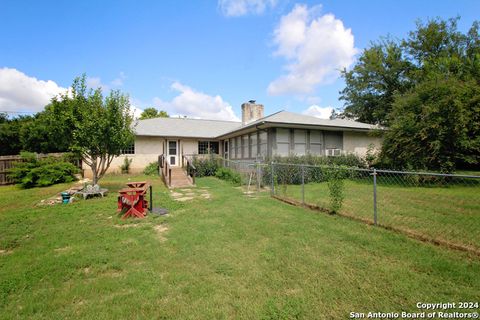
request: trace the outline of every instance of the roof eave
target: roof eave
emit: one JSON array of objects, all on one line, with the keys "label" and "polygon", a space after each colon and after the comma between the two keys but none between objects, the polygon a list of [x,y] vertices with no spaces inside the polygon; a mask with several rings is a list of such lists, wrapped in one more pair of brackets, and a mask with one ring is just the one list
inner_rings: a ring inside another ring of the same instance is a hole
[{"label": "roof eave", "polygon": [[337,126],[319,125],[313,124],[293,123],[277,122],[267,121],[263,121],[259,123],[255,123],[246,126],[242,128],[232,131],[222,135],[218,136],[217,139],[226,139],[241,134],[250,132],[253,129],[263,129],[280,126],[290,128],[314,129],[318,129],[332,131],[342,130],[345,131],[364,132],[368,132],[376,130],[382,130],[382,128],[374,128],[376,127],[368,128],[359,128],[343,126]]}]

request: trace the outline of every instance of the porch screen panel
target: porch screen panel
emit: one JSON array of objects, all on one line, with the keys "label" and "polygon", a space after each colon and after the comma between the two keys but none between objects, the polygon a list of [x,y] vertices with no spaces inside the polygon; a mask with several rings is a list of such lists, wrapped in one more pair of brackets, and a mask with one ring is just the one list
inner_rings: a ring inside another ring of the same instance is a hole
[{"label": "porch screen panel", "polygon": [[325,148],[328,149],[343,149],[343,132],[341,131],[325,131]]},{"label": "porch screen panel", "polygon": [[265,157],[267,156],[267,143],[268,145],[267,138],[267,132],[263,131],[261,131],[259,137],[260,140],[258,142],[260,146],[260,156]]},{"label": "porch screen panel", "polygon": [[257,132],[250,134],[250,152],[251,158],[256,158],[257,156]]},{"label": "porch screen panel", "polygon": [[230,158],[232,159],[236,159],[236,154],[235,139],[230,139]]},{"label": "porch screen panel", "polygon": [[294,130],[294,153],[297,155],[305,155],[306,153],[306,130]]},{"label": "porch screen panel", "polygon": [[250,158],[249,151],[249,136],[247,135],[243,135],[242,138],[242,158]]},{"label": "porch screen panel", "polygon": [[276,154],[282,156],[287,156],[289,155],[289,151],[290,141],[289,142],[290,130],[288,129],[282,129],[278,128],[276,131],[276,137],[277,147]]},{"label": "porch screen panel", "polygon": [[236,140],[236,159],[241,159],[242,155],[241,144],[241,137],[237,137],[235,138]]},{"label": "porch screen panel", "polygon": [[323,151],[323,135],[322,131],[317,130],[313,130],[311,131],[310,132],[310,153],[314,155],[319,155],[323,154],[322,149]]}]

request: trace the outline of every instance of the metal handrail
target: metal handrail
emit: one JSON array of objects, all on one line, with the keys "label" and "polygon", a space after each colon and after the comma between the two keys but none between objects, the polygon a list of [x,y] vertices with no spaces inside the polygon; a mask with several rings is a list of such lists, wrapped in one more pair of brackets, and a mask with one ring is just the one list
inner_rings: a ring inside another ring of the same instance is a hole
[{"label": "metal handrail", "polygon": [[166,157],[163,154],[159,156],[159,166],[162,173],[162,175],[166,184],[169,186],[171,186],[171,175],[172,169],[171,169]]},{"label": "metal handrail", "polygon": [[185,161],[186,159],[186,171],[187,175],[191,176],[193,184],[195,184],[195,178],[197,170],[195,166],[193,165],[193,161],[186,155],[182,155],[182,167],[184,167],[185,165]]}]

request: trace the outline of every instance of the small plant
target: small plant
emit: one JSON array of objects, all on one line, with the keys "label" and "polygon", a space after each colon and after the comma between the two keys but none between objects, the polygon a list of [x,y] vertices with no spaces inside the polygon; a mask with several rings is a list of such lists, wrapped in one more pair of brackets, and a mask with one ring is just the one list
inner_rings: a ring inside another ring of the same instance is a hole
[{"label": "small plant", "polygon": [[342,206],[344,198],[344,188],[345,170],[340,167],[332,168],[324,171],[327,179],[327,185],[329,190],[330,200],[330,209],[332,213],[338,213]]},{"label": "small plant", "polygon": [[196,172],[196,176],[198,177],[211,176],[215,176],[216,172],[219,167],[218,159],[213,155],[210,155],[210,156],[203,158],[196,156],[193,157],[193,164],[195,167],[197,171]]},{"label": "small plant", "polygon": [[159,171],[159,169],[158,162],[151,162],[144,168],[143,173],[146,175],[158,175]]},{"label": "small plant", "polygon": [[231,182],[232,184],[236,185],[240,185],[241,183],[241,175],[231,169],[222,167],[217,169],[215,176],[220,179]]},{"label": "small plant", "polygon": [[372,143],[368,145],[367,150],[365,157],[365,160],[368,166],[370,167],[376,163],[378,161],[379,153],[374,144]]},{"label": "small plant", "polygon": [[128,159],[128,157],[125,157],[124,160],[123,164],[120,167],[122,175],[123,174],[128,174],[130,170],[131,162],[132,164],[133,159]]}]

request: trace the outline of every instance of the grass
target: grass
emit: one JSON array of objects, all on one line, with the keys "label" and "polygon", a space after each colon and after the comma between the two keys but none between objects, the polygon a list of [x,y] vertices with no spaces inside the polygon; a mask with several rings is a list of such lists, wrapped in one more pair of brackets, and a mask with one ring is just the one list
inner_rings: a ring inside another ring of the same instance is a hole
[{"label": "grass", "polygon": [[[470,186],[458,185],[447,187],[409,187],[396,184],[385,184],[379,183],[377,187],[377,220],[379,224],[417,233],[432,239],[442,240],[455,245],[462,245],[480,251],[480,203],[479,199],[480,185],[476,184]],[[373,187],[372,182],[345,180],[344,201],[340,212],[349,215],[367,220],[373,221]],[[305,202],[325,208],[330,208],[329,188],[326,183],[310,183],[305,185]],[[302,197],[301,185],[278,186],[278,195],[301,201]]]},{"label": "grass", "polygon": [[78,202],[73,204],[42,207],[35,206],[38,201],[64,189],[62,185],[24,191],[11,186],[1,188],[0,203],[0,319],[119,319],[345,319],[352,312],[417,310],[415,304],[419,301],[478,301],[480,285],[480,261],[474,257],[416,241],[403,236],[336,216],[330,216],[287,205],[262,194],[255,198],[245,197],[240,190],[215,178],[197,179],[198,188],[206,188],[213,198],[182,203],[174,202],[159,181],[151,177],[131,176],[131,180],[149,179],[154,183],[154,205],[170,209],[169,216],[122,221],[116,214],[116,190],[126,182],[126,176],[111,176],[101,180],[102,185],[113,191],[108,197]]}]

